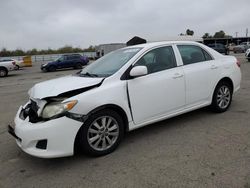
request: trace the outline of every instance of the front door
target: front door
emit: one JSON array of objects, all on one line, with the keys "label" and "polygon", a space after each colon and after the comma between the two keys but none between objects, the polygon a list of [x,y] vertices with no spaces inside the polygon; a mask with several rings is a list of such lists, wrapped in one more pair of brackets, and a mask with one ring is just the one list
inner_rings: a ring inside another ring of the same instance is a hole
[{"label": "front door", "polygon": [[167,115],[168,114],[184,107],[185,103],[185,92],[184,77],[182,67],[177,67],[176,60],[172,47],[173,46],[167,46],[154,49],[146,53],[140,60],[136,62],[134,66],[143,65],[147,67],[148,71],[147,75],[128,80],[128,89],[134,123],[139,124],[149,121],[158,119]]}]

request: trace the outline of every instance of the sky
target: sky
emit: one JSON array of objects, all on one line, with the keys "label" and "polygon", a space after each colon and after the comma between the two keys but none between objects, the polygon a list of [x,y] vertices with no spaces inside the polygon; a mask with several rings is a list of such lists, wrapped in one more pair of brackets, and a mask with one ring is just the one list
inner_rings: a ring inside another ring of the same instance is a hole
[{"label": "sky", "polygon": [[207,32],[213,35],[217,31],[223,30],[229,35],[235,36],[237,31],[239,36],[246,36],[246,28],[249,28],[249,32],[248,36],[250,36],[250,13],[249,9],[250,5],[250,0],[168,0],[67,0],[0,0],[0,49],[5,48],[12,50],[17,48],[27,50],[34,48],[41,49],[46,49],[50,48],[54,49],[68,45],[75,47],[86,48],[91,45],[95,45],[107,43],[125,43],[134,36],[139,36],[149,41],[162,40],[177,36],[181,33],[185,33],[187,29],[193,30],[196,37],[200,37]]}]

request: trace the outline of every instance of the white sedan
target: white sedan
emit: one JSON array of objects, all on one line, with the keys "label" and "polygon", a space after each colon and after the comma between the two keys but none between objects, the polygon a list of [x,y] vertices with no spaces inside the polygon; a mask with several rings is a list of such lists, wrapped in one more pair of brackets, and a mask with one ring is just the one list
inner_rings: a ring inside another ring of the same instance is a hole
[{"label": "white sedan", "polygon": [[16,65],[15,61],[11,60],[0,60],[0,77],[5,77],[7,76],[9,71],[11,71],[15,70],[16,66]]},{"label": "white sedan", "polygon": [[194,42],[172,41],[174,42],[161,42],[138,45],[117,50],[102,57],[76,74],[36,84],[29,92],[30,99],[25,105],[20,107],[15,118],[15,127],[9,126],[9,132],[14,136],[19,147],[27,153],[38,157],[47,158],[67,156],[73,155],[75,146],[77,146],[87,154],[98,156],[107,154],[115,150],[121,141],[125,132],[159,121],[209,105],[214,112],[225,112],[231,104],[233,93],[240,89],[241,76],[240,65],[235,57],[222,55],[202,44]]},{"label": "white sedan", "polygon": [[6,59],[1,59],[0,61],[2,62],[11,61],[15,63],[15,70],[19,70],[20,68],[25,66],[24,61],[22,60],[11,59],[5,58]]}]

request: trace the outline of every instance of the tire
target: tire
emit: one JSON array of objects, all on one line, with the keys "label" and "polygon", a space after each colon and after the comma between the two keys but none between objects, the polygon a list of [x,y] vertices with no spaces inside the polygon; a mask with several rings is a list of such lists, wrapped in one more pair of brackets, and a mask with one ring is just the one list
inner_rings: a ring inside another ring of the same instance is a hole
[{"label": "tire", "polygon": [[250,59],[248,59],[248,62],[250,62]]},{"label": "tire", "polygon": [[82,69],[82,67],[81,63],[77,63],[74,68],[77,69]]},{"label": "tire", "polygon": [[54,66],[50,66],[48,69],[49,72],[53,72],[56,71],[56,67]]},{"label": "tire", "polygon": [[19,70],[20,69],[19,65],[16,65],[15,68],[15,70]]},{"label": "tire", "polygon": [[231,85],[228,82],[222,81],[218,83],[214,91],[212,102],[211,106],[210,106],[212,111],[219,113],[225,112],[230,107],[232,100],[233,89]]},{"label": "tire", "polygon": [[8,74],[8,70],[5,68],[0,68],[0,77],[6,77]]},{"label": "tire", "polygon": [[[121,141],[124,135],[124,123],[120,115],[114,111],[112,110],[106,109],[108,110],[102,110],[97,112],[93,114],[86,120],[84,124],[80,129],[77,136],[78,146],[81,148],[78,148],[86,154],[92,156],[101,156],[106,155],[112,152],[117,148]],[[110,131],[107,131],[109,127]]]}]

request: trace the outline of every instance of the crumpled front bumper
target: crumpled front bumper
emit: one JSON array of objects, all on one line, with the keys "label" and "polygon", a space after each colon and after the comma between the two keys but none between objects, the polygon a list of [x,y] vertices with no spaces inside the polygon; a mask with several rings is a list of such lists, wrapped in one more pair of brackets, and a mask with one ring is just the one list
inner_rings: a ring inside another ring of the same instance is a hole
[{"label": "crumpled front bumper", "polygon": [[[79,121],[71,119],[65,116],[55,119],[49,120],[49,121],[33,123],[29,122],[29,117],[23,120],[19,117],[22,107],[20,107],[18,111],[14,121],[16,126],[13,128],[14,134],[16,137],[16,141],[19,147],[25,152],[29,154],[37,157],[46,158],[53,158],[74,155],[74,144],[77,133],[83,123]],[[43,143],[43,147],[39,146],[39,142]]]}]

